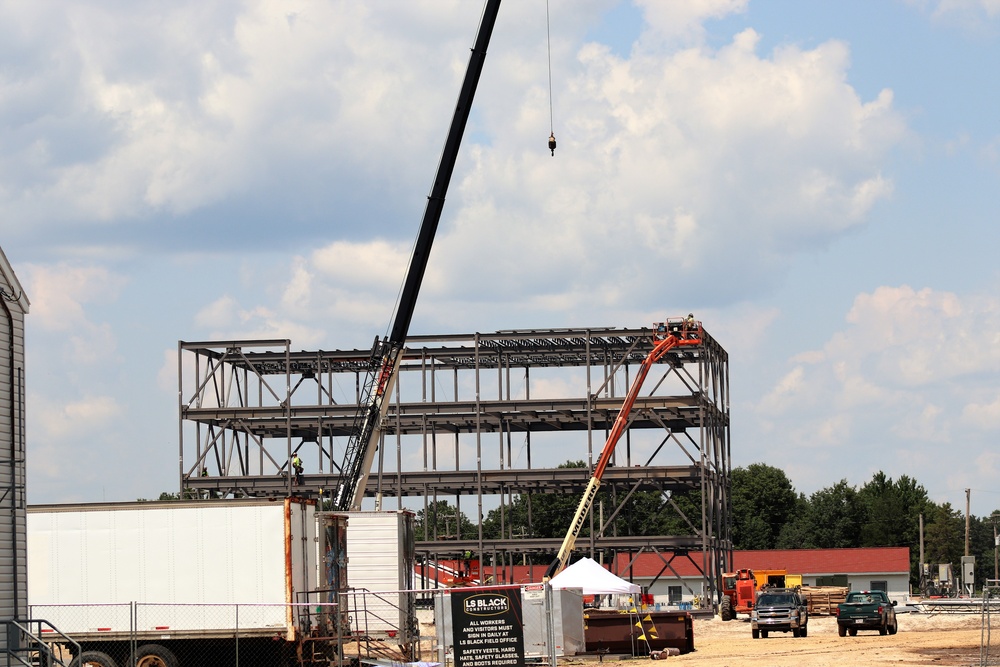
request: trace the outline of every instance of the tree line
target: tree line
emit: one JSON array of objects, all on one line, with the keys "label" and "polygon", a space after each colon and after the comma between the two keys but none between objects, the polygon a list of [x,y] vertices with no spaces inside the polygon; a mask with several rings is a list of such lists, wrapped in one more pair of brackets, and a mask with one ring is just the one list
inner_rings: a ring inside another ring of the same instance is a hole
[{"label": "tree line", "polygon": [[[784,471],[761,462],[731,470],[731,533],[735,550],[754,550],[811,548],[910,547],[911,584],[919,585],[920,516],[924,524],[924,562],[933,565],[951,563],[955,576],[960,576],[960,559],[965,553],[965,515],[949,503],[938,504],[930,500],[924,487],[906,475],[894,480],[880,471],[858,488],[843,480],[808,495],[797,492]],[[591,519],[584,527],[580,537],[586,537],[603,520],[608,535],[695,535],[701,528],[701,500],[699,490],[679,493],[636,492],[620,503],[603,488],[595,501]],[[519,494],[501,507],[489,512],[482,525],[484,539],[563,538],[580,499],[576,494]],[[478,539],[478,525],[469,519],[464,509],[438,500],[417,513],[416,540]],[[976,557],[976,581],[994,577],[994,517],[1000,517],[999,509],[985,517],[969,516],[970,554]],[[570,461],[559,467],[586,467],[583,461]],[[535,557],[537,563],[546,564],[552,555]]]}]

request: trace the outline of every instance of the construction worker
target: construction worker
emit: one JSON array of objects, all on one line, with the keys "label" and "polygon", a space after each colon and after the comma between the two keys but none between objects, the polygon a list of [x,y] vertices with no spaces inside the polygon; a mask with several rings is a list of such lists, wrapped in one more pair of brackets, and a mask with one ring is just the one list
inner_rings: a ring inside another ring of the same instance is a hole
[{"label": "construction worker", "polygon": [[294,454],[291,461],[295,474],[295,485],[302,485],[303,481],[303,466],[301,460],[296,453]]},{"label": "construction worker", "polygon": [[698,327],[697,322],[694,317],[693,313],[690,313],[684,320],[682,331],[682,338],[695,338]]},{"label": "construction worker", "polygon": [[471,577],[471,561],[473,557],[473,554],[471,550],[466,550],[463,554],[462,572],[462,576],[467,577]]}]

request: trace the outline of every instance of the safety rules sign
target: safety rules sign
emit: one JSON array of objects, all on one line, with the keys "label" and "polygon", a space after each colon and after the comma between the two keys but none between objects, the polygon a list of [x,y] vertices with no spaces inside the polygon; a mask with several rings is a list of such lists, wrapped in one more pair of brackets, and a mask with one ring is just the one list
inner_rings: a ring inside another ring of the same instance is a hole
[{"label": "safety rules sign", "polygon": [[519,586],[487,590],[469,591],[451,590],[453,642],[456,667],[523,667],[525,663],[521,601]]}]

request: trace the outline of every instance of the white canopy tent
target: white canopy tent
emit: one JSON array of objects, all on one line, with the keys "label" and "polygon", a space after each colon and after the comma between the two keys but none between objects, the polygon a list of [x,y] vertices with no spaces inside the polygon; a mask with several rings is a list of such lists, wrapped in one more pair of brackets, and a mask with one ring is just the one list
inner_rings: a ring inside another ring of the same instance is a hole
[{"label": "white canopy tent", "polygon": [[638,594],[641,590],[640,586],[622,579],[613,574],[592,559],[584,558],[564,569],[561,573],[551,579],[550,584],[553,589],[576,588],[582,589],[583,595]]}]

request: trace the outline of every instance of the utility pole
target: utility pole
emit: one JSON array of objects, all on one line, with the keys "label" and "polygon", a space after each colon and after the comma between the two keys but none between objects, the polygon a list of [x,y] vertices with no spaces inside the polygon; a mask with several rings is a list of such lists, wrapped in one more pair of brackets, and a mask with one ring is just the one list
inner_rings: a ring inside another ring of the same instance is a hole
[{"label": "utility pole", "polygon": [[966,493],[965,539],[965,550],[964,555],[969,557],[970,553],[970,495],[971,489],[966,488]]},{"label": "utility pole", "polygon": [[919,513],[919,571],[920,593],[922,596],[925,592],[927,583],[925,576],[924,553],[924,518],[922,513]]}]

